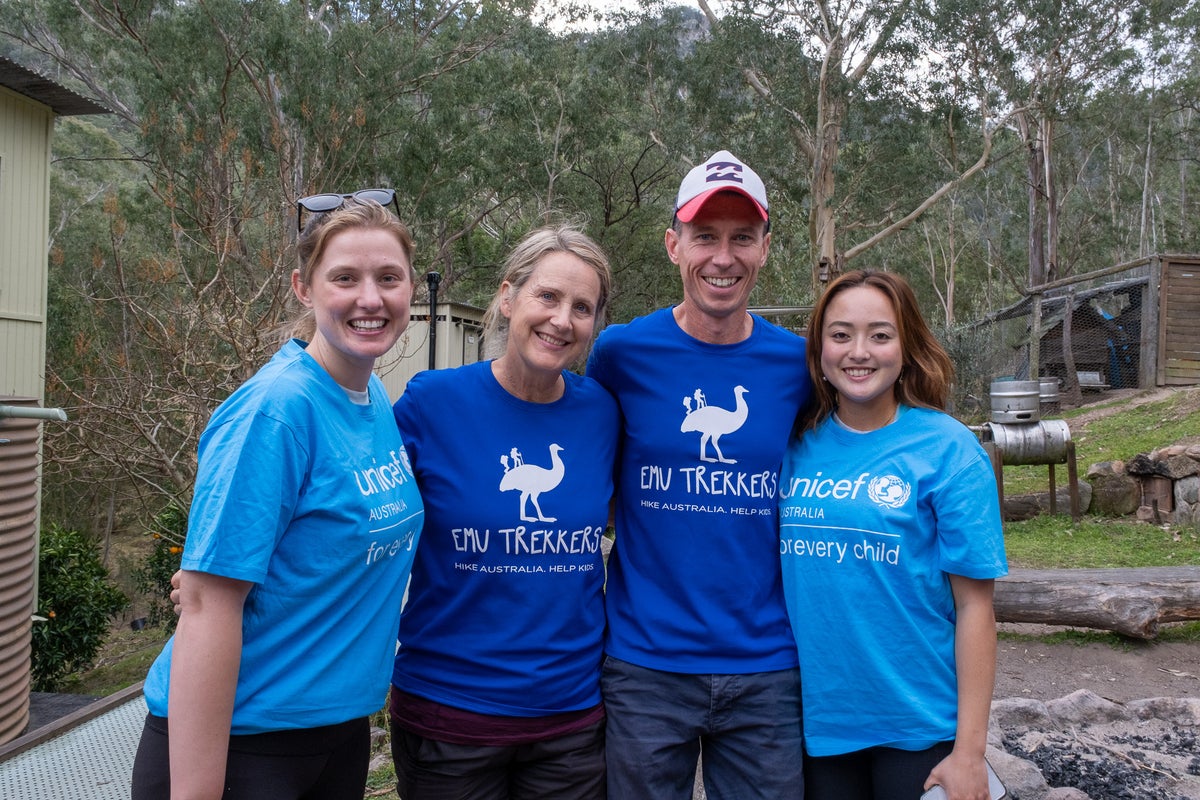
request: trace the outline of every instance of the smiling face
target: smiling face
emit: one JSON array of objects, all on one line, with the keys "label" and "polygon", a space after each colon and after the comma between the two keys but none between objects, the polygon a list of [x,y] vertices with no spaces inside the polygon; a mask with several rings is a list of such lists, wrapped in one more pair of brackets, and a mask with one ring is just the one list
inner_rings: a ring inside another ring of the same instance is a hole
[{"label": "smiling face", "polygon": [[333,234],[328,241],[319,261],[313,266],[309,283],[302,282],[298,269],[292,276],[293,290],[302,304],[313,310],[317,327],[307,350],[341,386],[360,391],[365,390],[375,360],[389,350],[408,325],[414,286],[410,262],[397,236],[392,232],[376,228],[351,227]]},{"label": "smiling face", "polygon": [[737,341],[749,334],[745,327],[750,294],[769,252],[770,234],[766,232],[764,222],[753,201],[738,192],[722,191],[709,198],[692,220],[667,231],[665,241],[668,256],[680,269],[683,285],[684,300],[677,311],[677,319],[688,334],[707,341]]},{"label": "smiling face", "polygon": [[889,298],[882,290],[869,286],[858,286],[841,291],[828,302],[821,331],[820,371],[838,393],[838,417],[849,426],[859,430],[874,430],[891,422],[897,407],[894,386],[903,368],[903,352],[896,313]]},{"label": "smiling face", "polygon": [[600,280],[595,269],[577,256],[564,251],[553,251],[541,258],[527,280],[517,289],[507,282],[502,285],[500,311],[508,320],[509,333],[505,352],[498,360],[504,373],[517,384],[533,388],[557,385],[562,371],[581,359],[590,343],[596,323],[601,291]]}]

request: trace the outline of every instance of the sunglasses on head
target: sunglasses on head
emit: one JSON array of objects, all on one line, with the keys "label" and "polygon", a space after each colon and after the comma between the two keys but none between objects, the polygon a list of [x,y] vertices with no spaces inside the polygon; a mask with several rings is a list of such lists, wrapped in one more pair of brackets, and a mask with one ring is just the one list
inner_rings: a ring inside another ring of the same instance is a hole
[{"label": "sunglasses on head", "polygon": [[297,202],[297,222],[298,232],[303,232],[302,211],[306,210],[312,213],[325,213],[341,208],[347,200],[352,199],[360,201],[367,200],[376,202],[385,207],[390,204],[394,206],[398,217],[399,208],[395,190],[388,188],[361,189],[348,194],[332,193],[325,193],[299,198]]}]

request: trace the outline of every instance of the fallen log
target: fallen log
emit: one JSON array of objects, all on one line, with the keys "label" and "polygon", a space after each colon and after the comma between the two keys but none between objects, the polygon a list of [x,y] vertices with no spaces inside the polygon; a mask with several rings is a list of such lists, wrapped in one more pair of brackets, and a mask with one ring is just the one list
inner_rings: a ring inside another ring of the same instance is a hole
[{"label": "fallen log", "polygon": [[1200,620],[1200,567],[1147,567],[1142,568],[1090,569],[1012,569],[1009,575],[996,581],[994,600],[997,622],[1026,622],[1101,629],[1140,639],[1154,639],[1161,623]]}]

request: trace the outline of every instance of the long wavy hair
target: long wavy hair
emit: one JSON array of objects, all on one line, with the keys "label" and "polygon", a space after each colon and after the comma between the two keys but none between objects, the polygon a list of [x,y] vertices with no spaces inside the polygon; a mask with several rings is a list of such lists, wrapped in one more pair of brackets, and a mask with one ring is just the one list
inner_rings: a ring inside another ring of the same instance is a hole
[{"label": "long wavy hair", "polygon": [[[407,226],[387,208],[372,200],[358,200],[351,198],[346,200],[344,205],[332,211],[313,214],[297,241],[296,247],[300,282],[310,286],[314,270],[334,236],[349,229],[378,229],[391,233],[399,242],[410,266],[410,278],[415,279],[413,264],[414,243]],[[293,321],[282,327],[282,339],[297,338],[310,342],[315,332],[315,317],[312,309],[304,308]]]},{"label": "long wavy hair", "polygon": [[954,375],[953,362],[930,330],[921,313],[913,290],[904,278],[894,273],[865,269],[843,274],[828,286],[816,305],[807,328],[806,360],[813,385],[813,392],[808,405],[797,420],[796,433],[812,428],[831,414],[837,408],[837,392],[833,385],[825,380],[821,367],[822,337],[828,306],[841,293],[852,288],[869,287],[881,291],[888,299],[895,313],[902,356],[902,366],[899,378],[893,386],[897,401],[902,404],[945,411]]},{"label": "long wavy hair", "polygon": [[599,279],[600,293],[595,309],[594,324],[591,338],[581,357],[585,360],[592,344],[607,320],[608,304],[612,288],[611,270],[607,256],[596,242],[573,225],[565,224],[538,228],[531,231],[521,239],[505,261],[500,285],[483,317],[485,356],[495,358],[503,354],[507,346],[509,331],[509,322],[500,309],[505,298],[504,283],[509,285],[507,298],[514,297],[531,277],[542,259],[551,253],[564,252],[579,258],[593,270]]}]

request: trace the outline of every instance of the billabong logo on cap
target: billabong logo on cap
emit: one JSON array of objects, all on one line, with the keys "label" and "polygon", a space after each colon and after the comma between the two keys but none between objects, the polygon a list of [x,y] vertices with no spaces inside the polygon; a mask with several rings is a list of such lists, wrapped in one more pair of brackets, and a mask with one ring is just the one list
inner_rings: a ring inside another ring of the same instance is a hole
[{"label": "billabong logo on cap", "polygon": [[741,174],[743,166],[740,162],[728,161],[710,161],[704,165],[707,171],[706,182],[722,181],[744,183]]}]

